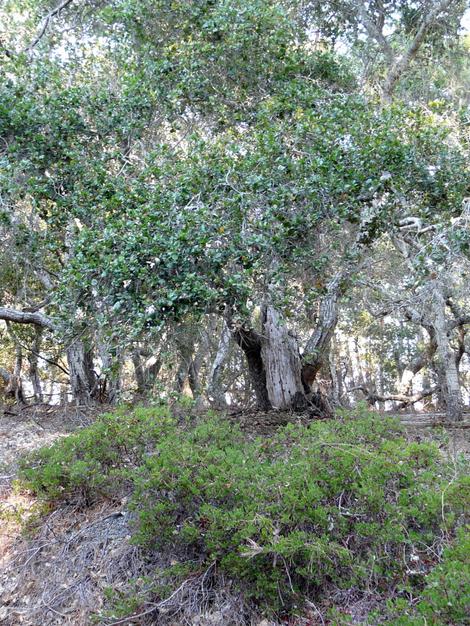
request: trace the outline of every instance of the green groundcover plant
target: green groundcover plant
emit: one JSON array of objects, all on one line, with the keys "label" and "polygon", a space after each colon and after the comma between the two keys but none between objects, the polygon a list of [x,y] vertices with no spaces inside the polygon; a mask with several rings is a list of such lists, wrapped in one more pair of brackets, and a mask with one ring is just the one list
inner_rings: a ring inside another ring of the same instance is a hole
[{"label": "green groundcover plant", "polygon": [[[290,424],[269,437],[248,438],[238,427],[217,416],[177,419],[165,407],[125,410],[102,416],[95,424],[36,453],[23,464],[21,483],[46,500],[73,499],[88,503],[103,497],[120,497],[124,491],[131,493],[130,506],[135,516],[134,541],[147,550],[163,555],[170,566],[151,587],[154,600],[181,584],[182,579],[208,569],[231,580],[248,601],[267,613],[288,614],[298,610],[307,598],[321,599],[333,588],[367,590],[397,600],[388,605],[388,623],[409,624],[464,624],[469,593],[468,533],[464,528],[466,510],[470,501],[470,483],[462,460],[447,465],[435,444],[407,442],[396,420],[376,416],[361,409],[329,421],[316,421],[308,425]],[[408,613],[403,608],[410,597],[420,598]]]}]

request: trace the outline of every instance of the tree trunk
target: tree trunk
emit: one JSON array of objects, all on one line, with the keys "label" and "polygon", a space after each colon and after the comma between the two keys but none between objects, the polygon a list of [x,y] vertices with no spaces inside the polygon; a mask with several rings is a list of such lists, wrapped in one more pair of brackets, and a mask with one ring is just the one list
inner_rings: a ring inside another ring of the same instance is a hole
[{"label": "tree trunk", "polygon": [[97,346],[102,365],[102,373],[104,376],[102,383],[100,400],[109,402],[111,404],[116,404],[119,399],[121,388],[121,364],[119,354],[114,351],[107,342],[102,341],[98,339]]},{"label": "tree trunk", "polygon": [[207,390],[207,395],[210,403],[215,407],[221,409],[226,408],[226,402],[222,385],[221,380],[224,365],[228,357],[230,350],[230,330],[226,322],[224,320],[215,358],[214,357],[209,376],[209,380]]},{"label": "tree trunk", "polygon": [[174,333],[176,346],[179,357],[179,361],[175,377],[174,386],[175,391],[185,396],[192,398],[194,397],[193,390],[191,386],[190,375],[190,369],[194,353],[196,340],[194,327],[187,325],[181,325],[175,329]]},{"label": "tree trunk", "polygon": [[300,356],[296,339],[288,330],[279,314],[272,305],[263,306],[262,317],[262,330],[261,334],[252,329],[247,329],[241,325],[231,330],[233,338],[243,351],[247,360],[249,375],[259,408],[265,410],[274,409],[301,409],[308,405],[302,381]]},{"label": "tree trunk", "polygon": [[433,325],[435,329],[439,367],[442,373],[443,383],[445,384],[444,395],[447,418],[451,421],[458,421],[462,419],[462,400],[458,370],[456,360],[456,356],[450,342],[447,327],[445,312],[445,299],[441,289],[437,282],[433,283],[431,297],[431,303],[433,315]]},{"label": "tree trunk", "polygon": [[38,369],[38,357],[40,352],[42,333],[40,327],[36,327],[35,332],[35,336],[31,350],[28,356],[29,366],[29,375],[33,388],[34,398],[36,402],[43,402],[43,394]]},{"label": "tree trunk", "polygon": [[317,323],[314,331],[306,344],[304,354],[304,361],[312,367],[313,379],[323,365],[328,365],[328,354],[331,340],[337,324],[338,318],[338,301],[342,291],[342,283],[345,278],[345,272],[338,272],[328,284],[327,291],[320,303]]},{"label": "tree trunk", "polygon": [[261,352],[262,346],[261,336],[256,331],[239,326],[232,331],[233,338],[243,351],[247,361],[249,375],[252,387],[255,395],[258,408],[262,410],[268,410],[272,408],[268,394],[266,382],[266,373]]},{"label": "tree trunk", "polygon": [[13,373],[10,377],[6,390],[6,394],[20,404],[24,404],[25,402],[23,392],[23,387],[21,375],[23,360],[23,354],[21,345],[15,334],[12,330],[9,321],[6,322],[8,333],[15,347],[15,364]]},{"label": "tree trunk", "polygon": [[[151,392],[156,378],[161,368],[161,361],[159,357],[142,354],[141,350],[138,347],[132,354],[132,359],[137,387],[137,395],[144,396]],[[142,356],[150,357],[143,363]]]},{"label": "tree trunk", "polygon": [[307,404],[301,374],[301,365],[298,346],[296,338],[289,332],[280,315],[273,306],[267,305],[263,312],[263,338],[261,350],[261,356],[265,367],[267,391],[270,403],[274,408],[283,410],[293,408],[304,408]]},{"label": "tree trunk", "polygon": [[143,365],[142,360],[139,349],[137,349],[131,354],[131,359],[133,364],[134,370],[135,381],[137,385],[137,395],[145,395],[146,391],[146,384]]},{"label": "tree trunk", "polygon": [[77,339],[67,348],[67,357],[72,395],[76,403],[80,405],[87,405],[91,404],[93,399],[96,395],[97,389],[97,384],[96,375],[93,369],[93,362],[91,352],[85,349],[83,342]]}]

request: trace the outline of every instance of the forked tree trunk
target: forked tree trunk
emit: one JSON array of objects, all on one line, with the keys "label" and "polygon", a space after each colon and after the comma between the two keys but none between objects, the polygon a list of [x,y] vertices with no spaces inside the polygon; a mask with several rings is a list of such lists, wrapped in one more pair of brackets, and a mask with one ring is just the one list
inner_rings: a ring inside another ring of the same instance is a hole
[{"label": "forked tree trunk", "polygon": [[263,308],[262,317],[262,333],[243,327],[232,328],[232,336],[243,351],[247,360],[248,370],[258,407],[263,410],[276,409],[302,409],[308,404],[302,380],[300,356],[296,339],[288,330],[279,313],[273,306],[268,305]]},{"label": "forked tree trunk", "polygon": [[248,371],[253,390],[254,391],[258,408],[262,410],[268,410],[272,408],[268,394],[266,382],[266,373],[261,352],[262,350],[262,338],[256,331],[242,327],[238,327],[232,330],[232,334],[235,341],[243,351],[247,361]]},{"label": "forked tree trunk", "polygon": [[269,305],[264,308],[263,315],[263,339],[261,349],[261,355],[266,374],[266,386],[269,400],[272,407],[283,410],[293,408],[299,409],[305,407],[307,403],[302,382],[299,350],[296,338],[289,332],[280,315],[273,306]]},{"label": "forked tree trunk", "polygon": [[321,300],[319,308],[318,317],[316,327],[306,344],[304,354],[304,361],[310,366],[313,379],[319,371],[324,365],[328,365],[328,356],[331,342],[338,320],[338,302],[344,287],[343,283],[346,278],[346,272],[338,272],[328,284],[326,293]]}]

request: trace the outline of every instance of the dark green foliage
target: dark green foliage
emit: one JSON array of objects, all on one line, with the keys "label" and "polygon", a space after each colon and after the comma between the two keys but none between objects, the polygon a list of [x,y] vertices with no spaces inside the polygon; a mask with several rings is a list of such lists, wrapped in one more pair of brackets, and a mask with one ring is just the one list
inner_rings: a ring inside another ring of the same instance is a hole
[{"label": "dark green foliage", "polygon": [[[131,507],[138,515],[134,541],[178,563],[166,573],[165,581],[181,582],[181,570],[198,572],[216,563],[217,571],[233,579],[245,595],[266,608],[287,610],[306,596],[316,597],[332,585],[342,588],[372,586],[380,593],[417,584],[411,572],[417,557],[427,572],[432,565],[427,548],[442,534],[461,524],[468,496],[465,479],[457,478],[449,485],[450,470],[440,461],[437,446],[405,442],[395,421],[366,414],[313,423],[309,426],[290,425],[269,439],[248,440],[238,428],[219,418],[205,418],[192,425],[177,423],[165,409],[138,409],[134,413],[103,416],[96,424],[38,454],[31,468],[22,470],[27,486],[49,499],[84,496],[90,499],[113,494],[115,480],[133,487]],[[449,578],[449,592],[455,595],[455,610],[460,611],[462,579],[456,578],[445,561],[429,578],[423,601],[439,610],[441,600],[433,595],[434,581]]]},{"label": "dark green foliage", "polygon": [[166,407],[155,407],[149,410],[139,409],[131,411],[119,410],[111,414],[102,415],[92,426],[58,441],[48,448],[44,448],[34,453],[22,462],[20,472],[21,479],[28,488],[49,501],[60,499],[74,499],[88,503],[101,497],[116,497],[121,486],[129,484],[130,470],[140,463],[151,445],[169,432],[175,432],[175,422]]},{"label": "dark green foliage", "polygon": [[[395,626],[420,626],[426,624],[434,626],[449,625],[461,625],[470,624],[470,527],[460,528],[454,543],[444,551],[441,563],[434,567],[425,578],[425,584],[418,603],[412,606],[405,600],[397,600],[391,603],[386,623]],[[467,494],[467,506],[469,501]]]},{"label": "dark green foliage", "polygon": [[[465,529],[461,529],[454,544],[445,550],[442,563],[435,567],[426,578],[426,585],[417,609],[419,614],[427,618],[427,624],[470,624],[470,526]],[[467,506],[469,501],[467,490]]]}]

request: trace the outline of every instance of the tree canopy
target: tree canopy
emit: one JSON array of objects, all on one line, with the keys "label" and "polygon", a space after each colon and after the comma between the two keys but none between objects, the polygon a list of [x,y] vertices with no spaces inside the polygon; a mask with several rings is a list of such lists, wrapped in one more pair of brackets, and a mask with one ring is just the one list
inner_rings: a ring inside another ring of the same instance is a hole
[{"label": "tree canopy", "polygon": [[[428,391],[457,420],[465,403],[462,386],[468,378],[467,293],[469,240],[468,169],[467,39],[461,25],[467,3],[441,0],[339,2],[126,0],[49,3],[42,0],[7,0],[0,11],[6,25],[0,33],[0,156],[1,318],[6,322],[0,354],[8,384],[23,375],[17,360],[22,349],[39,355],[42,386],[59,372],[79,402],[97,398],[105,385],[109,400],[143,388],[140,374],[156,364],[147,391],[157,382],[166,393],[187,383],[193,396],[213,402],[216,381],[218,401],[252,401],[278,407],[298,402],[314,379],[327,378],[337,402],[353,402],[363,393],[374,403]],[[416,390],[399,380],[410,366]],[[229,352],[226,331],[242,350]],[[423,366],[414,372],[412,361],[422,355]],[[281,394],[278,377],[291,382]],[[371,363],[366,377],[358,361]],[[350,354],[354,341],[360,360]],[[307,365],[314,377],[306,382]],[[379,340],[372,348],[371,333]]]}]

